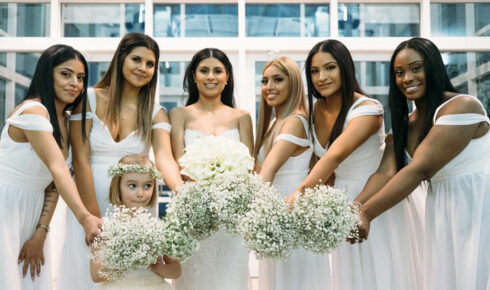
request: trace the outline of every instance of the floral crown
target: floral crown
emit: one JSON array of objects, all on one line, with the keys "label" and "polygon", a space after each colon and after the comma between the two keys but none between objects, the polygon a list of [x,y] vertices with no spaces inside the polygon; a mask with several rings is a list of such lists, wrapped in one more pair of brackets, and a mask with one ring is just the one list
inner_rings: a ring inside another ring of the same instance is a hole
[{"label": "floral crown", "polygon": [[109,177],[120,176],[126,173],[149,174],[150,174],[153,179],[162,179],[162,177],[158,170],[157,170],[151,165],[142,165],[131,163],[130,164],[124,163],[118,163],[118,164],[110,166],[108,170],[108,175]]}]

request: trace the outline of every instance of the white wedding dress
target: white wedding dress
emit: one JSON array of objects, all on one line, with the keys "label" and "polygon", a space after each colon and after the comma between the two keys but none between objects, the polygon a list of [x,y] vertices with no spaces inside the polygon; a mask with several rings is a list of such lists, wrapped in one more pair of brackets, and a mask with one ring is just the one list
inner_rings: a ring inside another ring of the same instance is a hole
[{"label": "white wedding dress", "polygon": [[[90,88],[87,92],[87,95],[91,110],[91,112],[87,112],[87,118],[92,119],[92,127],[89,135],[90,147],[90,162],[97,202],[102,216],[104,216],[110,205],[109,200],[109,189],[112,178],[108,176],[108,168],[112,165],[116,164],[123,157],[127,155],[138,154],[147,156],[149,154],[150,144],[142,140],[141,135],[134,131],[122,140],[115,142],[108,128],[96,114],[96,97],[94,89]],[[83,229],[78,223],[72,212],[68,210],[66,225],[66,237],[62,253],[57,285],[57,289],[62,290],[86,290],[94,287],[94,283],[91,279],[89,268],[90,247],[85,244],[85,235]],[[152,126],[152,129],[162,129],[170,131],[170,124],[166,123],[157,123]],[[152,113],[152,118],[162,108],[156,104]],[[72,115],[70,120],[81,120],[81,115]]]},{"label": "white wedding dress", "polygon": [[[330,268],[328,255],[315,254],[309,251],[302,249],[295,249],[287,261],[263,259],[259,263],[259,290],[296,290],[300,289],[317,290],[331,290]],[[285,140],[302,147],[309,147],[304,152],[297,156],[291,157],[286,161],[276,173],[273,182],[279,188],[281,193],[284,198],[291,194],[308,175],[310,161],[313,151],[313,145],[310,138],[304,139],[288,134],[280,134],[275,138],[274,143],[280,140]],[[295,117],[300,118],[303,123],[305,131],[309,137],[309,128],[307,119],[300,115],[293,115],[289,117]],[[262,164],[266,157],[262,146],[257,157],[259,163]]]},{"label": "white wedding dress", "polygon": [[[175,282],[176,290],[248,290],[248,251],[242,243],[242,238],[228,234],[224,230],[220,230],[216,234],[209,238],[199,242],[199,248],[194,252],[189,260],[182,264],[182,275]],[[185,145],[187,146],[205,136],[199,131],[186,129],[184,133]],[[238,129],[229,129],[222,134],[222,136],[236,141],[240,141],[240,137]]]},{"label": "white wedding dress", "polygon": [[114,281],[108,281],[100,283],[96,283],[94,290],[174,290],[173,286],[167,282],[162,277],[148,269],[136,269],[138,270],[133,270],[127,273],[122,279]]},{"label": "white wedding dress", "polygon": [[[471,140],[465,148],[431,178],[431,186],[427,195],[425,219],[426,223],[424,256],[424,290],[434,290],[438,289],[453,290],[490,290],[490,130],[484,136]],[[485,122],[490,125],[490,119],[485,115],[474,113],[470,114],[454,114],[441,116],[434,122],[434,126],[470,125]],[[434,120],[440,108],[459,96],[456,96],[439,106],[434,115]]]},{"label": "white wedding dress", "polygon": [[[44,201],[45,189],[53,180],[52,174],[33,149],[29,142],[16,142],[9,137],[8,128],[12,126],[26,130],[53,132],[53,128],[49,120],[39,115],[28,114],[20,115],[27,107],[38,106],[45,108],[42,104],[36,101],[31,101],[24,104],[7,120],[2,132],[0,140],[0,289],[18,290],[23,289],[52,289],[51,263],[52,264],[49,242],[47,238],[43,250],[45,262],[41,269],[40,277],[36,276],[34,281],[31,280],[29,269],[25,278],[22,278],[22,268],[24,263],[18,265],[18,257],[22,246],[33,234],[39,219]],[[71,164],[71,155],[66,161],[67,165]]]},{"label": "white wedding dress", "polygon": [[[362,243],[354,244],[343,242],[332,254],[332,285],[334,290],[385,290],[402,289],[409,290],[420,289],[417,262],[418,252],[416,251],[417,241],[411,229],[423,227],[413,225],[418,219],[413,220],[407,198],[372,221],[368,240]],[[385,145],[384,124],[372,135],[349,155],[335,170],[335,187],[346,191],[348,196],[351,201],[360,193],[370,176],[377,170],[382,157]],[[363,97],[353,103],[347,114],[344,126],[344,130],[351,119],[361,116],[383,114],[383,106],[376,100]],[[314,130],[312,130],[315,144],[315,154],[321,158],[328,150],[319,143]],[[357,106],[365,100],[376,101],[376,105]]]}]

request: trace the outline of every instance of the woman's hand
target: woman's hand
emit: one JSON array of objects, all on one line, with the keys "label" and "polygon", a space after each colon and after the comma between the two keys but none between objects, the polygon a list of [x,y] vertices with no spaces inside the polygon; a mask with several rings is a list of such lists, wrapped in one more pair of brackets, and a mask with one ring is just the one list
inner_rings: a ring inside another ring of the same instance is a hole
[{"label": "woman's hand", "polygon": [[177,279],[181,274],[181,266],[179,261],[180,260],[171,258],[166,255],[164,255],[162,260],[162,256],[158,256],[157,259],[156,263],[153,264],[149,266],[150,270],[164,278],[173,279]]},{"label": "woman's hand", "polygon": [[291,208],[293,206],[296,199],[296,196],[301,193],[297,192],[299,191],[294,191],[294,192],[289,195],[289,196],[285,198],[285,202],[289,204]]},{"label": "woman's hand", "polygon": [[359,237],[357,238],[348,238],[347,240],[352,244],[363,242],[365,240],[367,240],[370,228],[370,220],[365,213],[365,211],[361,208],[363,207],[359,207],[359,220],[358,231]]},{"label": "woman's hand", "polygon": [[21,249],[18,260],[18,264],[24,262],[22,271],[24,278],[30,265],[30,272],[31,280],[34,281],[36,274],[39,278],[41,271],[41,266],[44,265],[45,259],[44,261],[43,248],[47,233],[45,229],[39,228],[34,232],[32,237],[25,242]]},{"label": "woman's hand", "polygon": [[98,218],[91,214],[87,213],[84,217],[80,219],[80,223],[83,227],[85,232],[85,241],[87,245],[90,245],[96,237],[100,234],[103,222],[102,219]]}]

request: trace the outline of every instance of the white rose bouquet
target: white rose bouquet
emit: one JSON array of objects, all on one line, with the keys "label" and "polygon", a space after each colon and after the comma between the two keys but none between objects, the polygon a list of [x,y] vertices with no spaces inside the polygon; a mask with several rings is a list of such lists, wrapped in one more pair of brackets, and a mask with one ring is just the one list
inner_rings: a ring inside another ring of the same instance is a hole
[{"label": "white rose bouquet", "polygon": [[211,195],[209,181],[201,181],[199,180],[195,182],[187,182],[182,185],[177,194],[173,194],[167,208],[167,213],[166,220],[175,227],[179,228],[188,233],[194,238],[198,240],[206,239],[216,232],[219,228],[218,218],[216,214],[210,207],[211,201]]},{"label": "white rose bouquet", "polygon": [[237,227],[242,217],[250,210],[250,206],[263,185],[260,175],[256,174],[242,174],[238,175],[231,173],[226,173],[215,177],[210,186],[210,192],[212,193],[212,197],[210,205],[211,209],[217,216],[221,227],[234,234],[238,234]]},{"label": "white rose bouquet", "polygon": [[359,220],[357,208],[351,206],[346,194],[342,191],[329,186],[319,185],[314,188],[310,188],[306,189],[304,194],[297,197],[292,212],[297,226],[299,247],[300,246],[307,250],[317,253],[328,253],[337,247],[348,237],[353,237],[350,233],[356,233]]},{"label": "white rose bouquet", "polygon": [[101,234],[95,240],[93,244],[94,250],[93,254],[91,258],[101,262],[105,268],[99,271],[100,275],[108,280],[113,280],[118,279],[124,275],[129,270],[141,268],[145,268],[156,262],[156,258],[163,253],[163,248],[165,241],[161,238],[165,236],[165,227],[162,221],[154,217],[144,207],[136,208],[127,208],[123,206],[114,208],[105,218]]},{"label": "white rose bouquet", "polygon": [[184,154],[179,160],[179,164],[184,168],[181,172],[186,175],[195,180],[211,180],[216,176],[223,173],[228,172],[236,174],[243,174],[253,169],[254,159],[250,156],[248,147],[240,142],[232,140],[222,136],[215,136],[211,135],[199,139],[191,145],[186,147]]},{"label": "white rose bouquet", "polygon": [[270,183],[266,183],[262,185],[255,199],[250,206],[250,211],[246,213],[239,223],[238,230],[242,236],[248,249],[255,251],[257,258],[266,258],[283,259],[287,258],[295,246],[296,236],[296,232],[294,220],[289,210],[289,206],[285,202],[281,196],[278,189],[270,185]]}]

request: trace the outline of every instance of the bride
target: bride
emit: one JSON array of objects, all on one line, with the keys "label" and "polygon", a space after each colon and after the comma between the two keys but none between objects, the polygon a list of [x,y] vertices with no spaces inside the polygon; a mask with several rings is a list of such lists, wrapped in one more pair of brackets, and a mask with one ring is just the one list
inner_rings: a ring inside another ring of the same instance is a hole
[{"label": "bride", "polygon": [[[190,94],[186,106],[173,109],[170,114],[170,119],[172,127],[172,146],[175,159],[177,160],[184,154],[184,148],[200,138],[208,135],[223,136],[244,143],[252,153],[253,147],[251,118],[248,112],[234,108],[233,86],[233,75],[231,63],[225,53],[215,48],[207,48],[196,52],[186,70],[184,81],[184,89]],[[248,252],[242,244],[240,239],[227,234],[223,231],[220,231],[212,237],[199,243],[199,248],[186,263],[182,264],[182,275],[176,282],[176,290],[207,289],[224,289],[244,290],[248,289]]]}]

